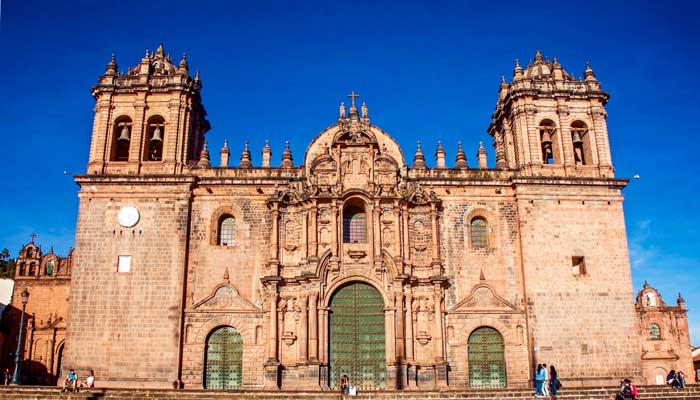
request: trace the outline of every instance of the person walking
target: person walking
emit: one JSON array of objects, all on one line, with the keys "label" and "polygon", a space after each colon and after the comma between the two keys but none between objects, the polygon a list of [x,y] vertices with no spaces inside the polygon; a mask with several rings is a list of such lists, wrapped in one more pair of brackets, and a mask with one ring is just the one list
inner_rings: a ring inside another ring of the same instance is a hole
[{"label": "person walking", "polygon": [[543,366],[544,379],[543,383],[542,390],[544,396],[549,397],[549,382],[550,384],[549,374],[547,369],[547,365],[546,362]]},{"label": "person walking", "polygon": [[549,373],[550,387],[550,392],[552,397],[556,397],[557,396],[557,392],[561,386],[561,385],[558,378],[558,374],[556,369],[554,365],[552,365],[551,364]]},{"label": "person walking", "polygon": [[542,365],[543,364],[538,364],[537,367],[534,379],[535,381],[535,397],[544,397],[543,389],[543,385],[545,377],[544,369]]}]

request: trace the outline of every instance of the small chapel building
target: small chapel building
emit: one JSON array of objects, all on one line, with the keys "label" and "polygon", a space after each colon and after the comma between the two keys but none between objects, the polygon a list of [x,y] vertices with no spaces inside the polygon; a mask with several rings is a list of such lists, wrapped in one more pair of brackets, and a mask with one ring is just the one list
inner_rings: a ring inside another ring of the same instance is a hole
[{"label": "small chapel building", "polygon": [[[187,58],[174,62],[161,46],[122,75],[113,56],[92,92],[96,102],[87,172],[76,176],[80,198],[63,365],[82,371],[94,369],[102,386],[173,387],[217,389],[335,389],[343,374],[361,390],[530,387],[534,365],[541,362],[556,365],[569,386],[615,384],[623,375],[641,381],[661,367],[691,370],[690,349],[674,345],[689,341],[684,306],[674,309],[636,305],[645,312],[641,331],[633,292],[621,192],[629,180],[615,177],[609,143],[605,106],[609,98],[588,64],[581,80],[538,53],[524,69],[516,60],[512,81],[502,81],[488,131],[493,138],[495,165],[490,167],[482,144],[469,162],[460,142],[452,155],[438,141],[434,166],[428,166],[420,142],[410,161],[393,137],[373,122],[367,105],[353,92],[330,119],[332,126],[310,134],[308,148],[296,164],[288,145],[274,167],[269,144],[262,149],[261,164],[255,163],[247,142],[235,166],[227,142],[220,150],[220,165],[212,165],[206,134],[210,127],[202,100],[200,75],[190,76]],[[653,324],[666,324],[664,315],[674,315],[676,324],[659,332],[669,343],[646,340]]]}]

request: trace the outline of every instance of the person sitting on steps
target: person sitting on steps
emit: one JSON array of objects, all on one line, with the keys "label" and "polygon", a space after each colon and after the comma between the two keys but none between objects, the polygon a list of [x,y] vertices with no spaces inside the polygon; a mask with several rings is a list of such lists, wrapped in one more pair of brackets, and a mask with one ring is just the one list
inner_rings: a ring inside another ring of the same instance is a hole
[{"label": "person sitting on steps", "polygon": [[78,391],[77,382],[77,376],[75,373],[74,369],[70,369],[63,383],[63,385],[62,392],[71,391],[77,392]]}]

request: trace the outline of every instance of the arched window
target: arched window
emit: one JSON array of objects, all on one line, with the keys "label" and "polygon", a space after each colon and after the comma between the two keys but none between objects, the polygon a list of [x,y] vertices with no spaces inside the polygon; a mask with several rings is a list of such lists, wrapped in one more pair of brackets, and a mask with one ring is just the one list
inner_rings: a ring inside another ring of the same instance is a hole
[{"label": "arched window", "polygon": [[657,324],[651,324],[649,329],[650,335],[650,339],[653,340],[659,340],[661,339],[660,328]]},{"label": "arched window", "polygon": [[26,273],[26,266],[25,262],[21,262],[19,266],[19,276],[24,276]]},{"label": "arched window", "polygon": [[32,258],[33,254],[33,249],[30,247],[28,247],[25,252],[26,258]]},{"label": "arched window", "polygon": [[366,243],[366,225],[367,221],[366,214],[362,205],[363,204],[347,204],[343,213],[343,243]]},{"label": "arched window", "polygon": [[130,118],[123,115],[115,120],[113,131],[112,150],[110,160],[113,161],[128,161],[132,131],[132,122]]},{"label": "arched window", "polygon": [[559,144],[556,126],[552,120],[543,120],[539,126],[541,144],[542,160],[543,164],[560,164],[561,162],[559,152]]},{"label": "arched window", "polygon": [[36,263],[32,262],[29,266],[29,271],[28,275],[30,276],[34,276],[36,273]]},{"label": "arched window", "polygon": [[502,388],[506,387],[506,372],[504,352],[504,341],[502,336],[496,329],[489,327],[480,327],[473,331],[469,337],[468,344],[469,384],[471,388],[486,389]]},{"label": "arched window", "polygon": [[143,158],[144,161],[161,161],[163,154],[163,142],[165,131],[165,121],[163,117],[155,115],[149,118],[146,129],[146,133],[144,138],[145,142],[143,147],[144,151]]},{"label": "arched window", "polygon": [[471,248],[485,248],[488,246],[488,242],[487,225],[486,220],[482,217],[476,217],[471,220],[470,227],[470,232]]},{"label": "arched window", "polygon": [[230,215],[225,215],[220,218],[218,233],[218,239],[217,244],[223,246],[230,246],[234,244],[235,238],[235,232],[236,222],[234,217]]},{"label": "arched window", "polygon": [[591,163],[591,155],[588,131],[586,124],[581,121],[574,121],[571,126],[572,143],[575,163],[578,165],[585,165]]},{"label": "arched window", "polygon": [[216,389],[220,390],[239,389],[242,382],[242,338],[239,332],[233,327],[225,326],[216,329],[212,332],[207,340],[205,358],[204,387],[207,389]]}]

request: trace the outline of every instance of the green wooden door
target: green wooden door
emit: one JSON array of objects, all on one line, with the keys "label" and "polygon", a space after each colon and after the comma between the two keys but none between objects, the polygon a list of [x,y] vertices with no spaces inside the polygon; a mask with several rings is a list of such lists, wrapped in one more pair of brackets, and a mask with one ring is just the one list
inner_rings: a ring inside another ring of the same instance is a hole
[{"label": "green wooden door", "polygon": [[375,390],[384,388],[386,379],[385,334],[384,304],[381,294],[372,286],[362,283],[353,283],[338,290],[333,296],[330,306],[329,330],[330,334],[329,349],[329,372],[330,376],[329,386],[335,389],[339,387],[340,378],[344,375],[348,376],[350,385],[362,390]]},{"label": "green wooden door", "polygon": [[468,342],[469,380],[470,387],[475,388],[502,388],[506,387],[506,375],[503,338],[497,330],[489,327],[482,327],[475,330],[469,337]]},{"label": "green wooden door", "polygon": [[236,389],[240,388],[242,379],[242,337],[235,328],[229,327],[222,327],[215,330],[208,338],[206,347],[205,370],[205,378],[204,387],[208,389]]}]

